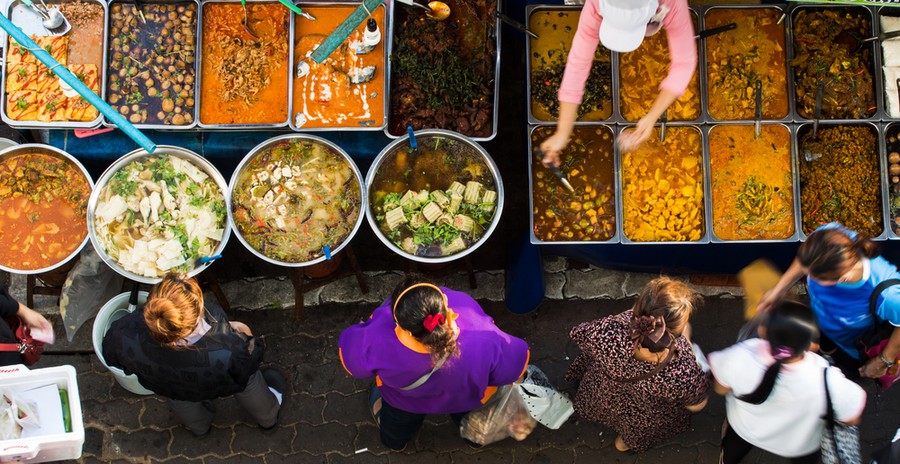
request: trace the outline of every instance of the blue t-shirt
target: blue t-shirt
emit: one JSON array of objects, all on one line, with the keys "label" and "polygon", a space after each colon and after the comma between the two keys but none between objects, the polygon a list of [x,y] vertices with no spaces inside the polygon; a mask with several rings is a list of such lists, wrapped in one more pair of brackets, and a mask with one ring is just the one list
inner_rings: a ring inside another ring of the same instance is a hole
[{"label": "blue t-shirt", "polygon": [[[859,358],[858,348],[854,345],[858,339],[873,329],[874,324],[869,311],[869,300],[875,287],[884,280],[900,278],[900,274],[896,266],[879,256],[871,259],[863,258],[863,276],[860,281],[851,283],[839,283],[827,286],[819,284],[811,278],[807,278],[808,289],[812,308],[815,314],[821,331],[847,353],[855,358]],[[892,286],[883,291],[877,303],[876,310],[878,317],[900,327],[900,286]],[[816,230],[838,228],[851,238],[855,237],[856,233],[836,223],[829,223]]]}]

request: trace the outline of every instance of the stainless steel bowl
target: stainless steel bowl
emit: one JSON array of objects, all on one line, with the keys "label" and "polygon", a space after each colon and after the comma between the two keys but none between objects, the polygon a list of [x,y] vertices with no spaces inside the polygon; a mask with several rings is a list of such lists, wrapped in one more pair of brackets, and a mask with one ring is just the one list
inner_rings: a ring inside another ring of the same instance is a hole
[{"label": "stainless steel bowl", "polygon": [[[482,159],[489,169],[495,182],[498,200],[492,222],[480,240],[460,252],[448,256],[434,257],[419,256],[406,252],[391,242],[380,230],[371,204],[367,203],[366,216],[370,226],[378,238],[389,248],[400,255],[413,261],[429,263],[440,263],[452,261],[463,257],[474,251],[488,239],[499,223],[504,203],[504,189],[499,169],[487,151],[472,139],[456,132],[438,129],[415,131],[415,138],[419,144],[434,138],[441,138],[453,140],[467,145],[475,152],[481,155]],[[371,198],[371,189],[380,167],[385,160],[400,150],[409,146],[410,142],[408,135],[389,143],[378,155],[371,166],[366,177],[366,190]]]},{"label": "stainless steel bowl", "polygon": [[[254,248],[246,241],[241,232],[234,222],[232,197],[237,183],[248,164],[259,154],[270,148],[283,143],[297,141],[318,143],[327,147],[334,152],[341,155],[353,170],[354,176],[359,187],[361,204],[367,204],[366,190],[362,188],[363,184],[363,177],[358,167],[349,155],[337,145],[326,139],[314,136],[302,134],[289,134],[275,137],[267,140],[254,147],[244,158],[237,167],[229,185],[227,206],[229,225],[234,229],[236,237],[249,251],[261,259],[276,265],[288,267],[303,267],[313,265],[329,259],[324,254],[314,259],[303,262],[286,262],[267,256]],[[353,227],[349,234],[330,252],[333,256],[346,246],[356,234],[364,218],[361,210]]]},{"label": "stainless steel bowl", "polygon": [[[82,164],[73,156],[64,151],[48,145],[40,144],[22,144],[3,149],[0,153],[0,163],[15,155],[34,153],[52,156],[62,159],[75,166],[81,171],[93,190],[94,184],[89,174]],[[86,234],[80,245],[71,253],[67,257],[55,264],[43,268],[32,270],[24,270],[12,268],[0,264],[0,270],[18,274],[37,274],[47,272],[56,269],[71,260],[74,256],[78,255],[84,246],[88,241],[88,234]]]},{"label": "stainless steel bowl", "polygon": [[[228,190],[228,186],[220,172],[209,161],[192,151],[179,147],[159,144],[153,154],[141,149],[135,150],[123,156],[106,169],[97,182],[89,201],[87,213],[88,231],[92,244],[104,262],[117,272],[129,279],[143,283],[152,284],[161,281],[163,277],[146,277],[124,269],[121,265],[108,254],[98,238],[94,224],[95,212],[101,191],[109,182],[113,175],[133,161],[153,156],[167,155],[177,157],[190,162],[209,176],[219,187],[223,201],[227,202],[225,195]],[[230,230],[230,221],[225,220],[223,238],[213,252],[213,256],[221,254],[229,238]],[[198,274],[207,266],[199,265],[188,271],[187,276],[193,276]]]}]

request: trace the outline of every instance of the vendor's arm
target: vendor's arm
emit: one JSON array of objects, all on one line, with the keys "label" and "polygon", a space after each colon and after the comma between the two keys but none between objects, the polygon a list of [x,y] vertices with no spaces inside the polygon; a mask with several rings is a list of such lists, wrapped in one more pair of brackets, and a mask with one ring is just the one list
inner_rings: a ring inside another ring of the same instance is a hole
[{"label": "vendor's arm", "polygon": [[761,298],[757,308],[760,311],[769,311],[775,303],[782,299],[790,288],[796,283],[796,281],[806,275],[808,271],[800,262],[796,257],[790,266],[773,288],[765,292]]},{"label": "vendor's arm", "polygon": [[900,327],[895,326],[890,338],[881,355],[873,358],[866,362],[860,370],[861,377],[870,378],[878,378],[885,375],[890,366],[889,364],[897,362],[898,356],[900,356]]},{"label": "vendor's arm", "polygon": [[24,322],[27,327],[34,329],[42,329],[52,333],[52,325],[43,315],[20,303],[11,296],[5,288],[0,291],[0,317],[6,317],[16,315]]},{"label": "vendor's arm", "polygon": [[541,144],[541,148],[544,153],[543,161],[545,165],[553,164],[560,165],[559,155],[569,141],[583,96],[597,46],[599,42],[599,28],[602,20],[597,9],[599,1],[587,1],[584,6],[580,15],[579,24],[571,45],[558,95],[560,105],[558,121],[556,132]]}]

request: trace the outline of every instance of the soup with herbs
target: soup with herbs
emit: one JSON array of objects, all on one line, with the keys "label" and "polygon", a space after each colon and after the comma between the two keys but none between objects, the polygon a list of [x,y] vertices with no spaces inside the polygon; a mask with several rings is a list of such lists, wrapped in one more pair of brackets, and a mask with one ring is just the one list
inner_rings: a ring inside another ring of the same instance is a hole
[{"label": "soup with herbs", "polygon": [[86,209],[91,190],[90,182],[79,167],[68,161],[57,156],[36,153],[13,155],[0,160],[0,264],[8,268],[25,271],[43,269],[63,262],[80,248],[87,234],[86,219]]}]

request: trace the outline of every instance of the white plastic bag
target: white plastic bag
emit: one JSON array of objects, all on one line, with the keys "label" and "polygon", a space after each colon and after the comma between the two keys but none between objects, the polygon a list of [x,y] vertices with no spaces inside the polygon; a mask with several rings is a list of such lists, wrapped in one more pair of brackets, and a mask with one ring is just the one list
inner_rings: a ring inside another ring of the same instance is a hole
[{"label": "white plastic bag", "polygon": [[519,393],[531,417],[550,429],[558,429],[574,412],[572,403],[565,395],[555,389],[550,383],[548,378],[540,369],[533,365],[529,365],[526,370],[525,378],[522,384],[517,385]]},{"label": "white plastic bag", "polygon": [[39,426],[39,419],[36,413],[36,406],[14,393],[9,391],[0,392],[0,440],[16,439],[20,437],[24,427],[35,427]]},{"label": "white plastic bag", "polygon": [[460,433],[462,437],[480,445],[487,445],[504,439],[510,436],[519,441],[523,440],[533,431],[537,423],[529,414],[516,385],[508,385],[499,388],[487,403],[483,407],[471,412],[464,417],[460,426]]}]

